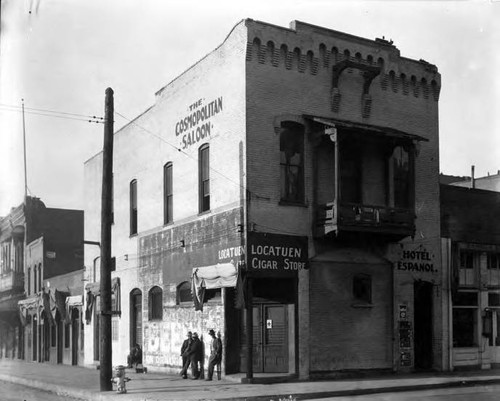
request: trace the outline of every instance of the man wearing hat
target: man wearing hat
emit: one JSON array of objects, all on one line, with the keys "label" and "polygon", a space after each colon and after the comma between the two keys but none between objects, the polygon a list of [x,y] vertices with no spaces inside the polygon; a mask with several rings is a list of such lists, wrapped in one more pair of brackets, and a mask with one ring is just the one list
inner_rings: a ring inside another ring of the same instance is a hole
[{"label": "man wearing hat", "polygon": [[192,336],[192,342],[188,353],[190,361],[191,366],[192,378],[195,380],[199,378],[200,374],[198,367],[198,362],[201,361],[202,355],[202,346],[201,342],[198,337],[198,335],[195,331]]},{"label": "man wearing hat", "polygon": [[214,369],[215,366],[221,363],[222,357],[222,342],[220,338],[216,338],[214,329],[210,329],[208,333],[212,338],[212,340],[210,344],[210,348],[211,352],[209,358],[208,373],[207,381],[211,381],[213,377]]},{"label": "man wearing hat", "polygon": [[191,346],[192,340],[192,333],[190,330],[187,334],[187,338],[183,343],[181,349],[182,365],[181,376],[185,379],[187,379],[187,368],[188,370],[190,364],[189,351]]}]

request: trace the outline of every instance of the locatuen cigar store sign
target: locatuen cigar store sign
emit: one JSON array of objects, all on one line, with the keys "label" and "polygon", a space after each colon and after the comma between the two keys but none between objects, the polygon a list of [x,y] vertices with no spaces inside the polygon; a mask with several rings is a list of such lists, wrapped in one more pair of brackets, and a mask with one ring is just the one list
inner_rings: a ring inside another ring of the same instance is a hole
[{"label": "locatuen cigar store sign", "polygon": [[300,270],[308,268],[308,246],[307,237],[291,236],[266,233],[254,233],[252,232],[248,234],[248,270],[252,271],[269,272],[296,272]]}]

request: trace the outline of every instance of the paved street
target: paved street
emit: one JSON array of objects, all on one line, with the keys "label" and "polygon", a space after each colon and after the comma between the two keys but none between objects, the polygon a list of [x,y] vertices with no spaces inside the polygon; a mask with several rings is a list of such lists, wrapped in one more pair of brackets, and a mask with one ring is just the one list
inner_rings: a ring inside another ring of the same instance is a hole
[{"label": "paved street", "polygon": [[461,387],[420,391],[397,392],[345,397],[334,397],[315,399],[318,401],[369,401],[418,401],[423,400],[438,401],[491,401],[500,399],[500,385],[486,385],[484,386]]},{"label": "paved street", "polygon": [[8,382],[0,381],[0,385],[1,391],[0,399],[3,401],[55,401],[76,400],[67,396],[58,396],[54,393],[34,388]]}]

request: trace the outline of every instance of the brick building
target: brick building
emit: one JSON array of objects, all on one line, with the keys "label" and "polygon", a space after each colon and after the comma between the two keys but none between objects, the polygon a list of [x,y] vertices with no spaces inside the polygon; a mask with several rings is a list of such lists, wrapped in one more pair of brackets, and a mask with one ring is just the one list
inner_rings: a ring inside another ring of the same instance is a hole
[{"label": "brick building", "polygon": [[[143,348],[145,364],[151,369],[180,369],[179,349],[187,330],[197,331],[205,337],[210,327],[221,332],[224,345],[223,372],[281,372],[302,377],[336,375],[342,371],[448,369],[447,338],[448,300],[442,294],[445,273],[441,267],[438,165],[438,102],[441,78],[435,65],[402,57],[393,43],[382,39],[371,40],[296,21],[288,29],[248,19],[237,24],[220,46],[156,93],[156,103],[114,135],[113,212],[112,253],[117,264],[112,274],[121,298],[114,303],[121,314],[112,317],[113,363],[124,363],[131,345],[138,342]],[[99,249],[88,245],[85,254],[87,290],[85,363],[95,363],[99,360],[97,315],[98,305]],[[102,176],[102,153],[85,162],[85,239],[100,239],[100,192]],[[191,284],[204,306],[196,311],[191,298]],[[241,294],[246,298],[245,308],[241,308]]]}]

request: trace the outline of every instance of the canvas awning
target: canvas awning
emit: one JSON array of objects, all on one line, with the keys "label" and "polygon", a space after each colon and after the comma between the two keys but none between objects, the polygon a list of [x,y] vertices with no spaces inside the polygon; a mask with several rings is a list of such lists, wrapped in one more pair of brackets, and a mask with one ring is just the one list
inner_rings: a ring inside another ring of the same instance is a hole
[{"label": "canvas awning", "polygon": [[191,289],[196,310],[202,310],[203,308],[204,291],[207,289],[215,289],[229,287],[236,287],[238,275],[238,268],[231,263],[227,263],[223,264],[219,264],[208,266],[193,268]]},{"label": "canvas awning", "polygon": [[203,287],[206,289],[213,289],[227,287],[235,287],[237,279],[237,268],[231,263],[227,263],[223,264],[219,264],[208,266],[193,268],[193,277],[197,286]]}]

